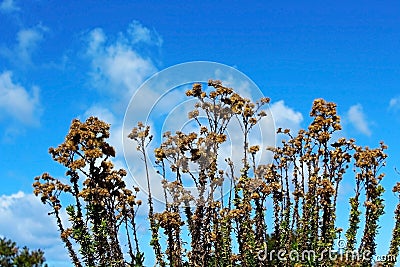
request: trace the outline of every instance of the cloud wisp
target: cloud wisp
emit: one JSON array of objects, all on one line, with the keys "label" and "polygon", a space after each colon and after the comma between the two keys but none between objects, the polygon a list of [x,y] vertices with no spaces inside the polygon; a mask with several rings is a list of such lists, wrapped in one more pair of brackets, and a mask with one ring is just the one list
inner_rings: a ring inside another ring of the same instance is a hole
[{"label": "cloud wisp", "polygon": [[357,104],[352,106],[351,106],[347,113],[347,117],[349,121],[356,130],[361,133],[367,136],[371,136],[372,132],[371,131],[365,115],[363,111],[363,108],[361,104]]},{"label": "cloud wisp", "polygon": [[156,32],[150,30],[136,21],[132,21],[125,32],[120,32],[117,37],[107,36],[102,28],[97,28],[89,32],[87,38],[87,49],[86,53],[90,61],[91,67],[90,73],[92,85],[100,91],[105,93],[108,97],[112,97],[118,102],[126,104],[135,91],[144,81],[148,77],[156,72],[157,68],[151,59],[142,53],[143,46],[153,47],[152,46],[158,47],[162,45],[162,40]]},{"label": "cloud wisp", "polygon": [[281,128],[283,129],[288,128],[292,131],[295,132],[299,130],[300,129],[300,125],[303,120],[303,115],[299,112],[296,111],[286,105],[285,104],[283,100],[279,100],[281,101],[274,102],[271,106],[271,111],[275,122],[276,128]]},{"label": "cloud wisp", "polygon": [[4,13],[10,13],[15,12],[20,10],[20,9],[15,3],[13,0],[3,0],[0,4],[0,11]]},{"label": "cloud wisp", "polygon": [[6,71],[0,74],[0,110],[2,114],[0,116],[0,120],[6,120],[20,123],[24,125],[31,126],[38,126],[41,113],[39,93],[39,89],[37,86],[33,86],[30,92],[21,85],[13,81],[11,71]]},{"label": "cloud wisp", "polygon": [[30,28],[24,28],[19,30],[16,35],[16,44],[12,47],[4,47],[0,49],[0,55],[8,59],[10,62],[19,67],[28,65],[32,65],[32,54],[36,51],[38,47],[40,42],[43,41],[45,33],[50,29],[40,24]]},{"label": "cloud wisp", "polygon": [[400,109],[400,96],[396,96],[398,97],[394,97],[390,99],[389,104],[389,110],[393,110],[396,111]]}]

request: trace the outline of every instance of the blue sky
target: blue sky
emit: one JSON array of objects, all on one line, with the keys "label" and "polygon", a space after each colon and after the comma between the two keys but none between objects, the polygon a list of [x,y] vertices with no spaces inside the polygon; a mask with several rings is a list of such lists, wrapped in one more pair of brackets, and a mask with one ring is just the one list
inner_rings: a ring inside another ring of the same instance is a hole
[{"label": "blue sky", "polygon": [[[79,1],[3,0],[0,4],[0,173],[0,234],[12,238],[22,245],[44,248],[48,259],[56,266],[61,266],[63,249],[59,244],[55,228],[45,209],[31,194],[33,178],[46,170],[61,177],[64,171],[53,162],[47,152],[49,147],[61,143],[73,118],[85,119],[89,115],[97,115],[113,124],[111,142],[122,152],[120,139],[122,120],[130,98],[144,81],[156,72],[179,63],[201,60],[222,63],[240,70],[256,83],[263,93],[272,99],[271,107],[277,124],[293,128],[306,127],[313,98],[322,98],[336,102],[344,125],[343,135],[356,138],[358,144],[376,147],[382,139],[389,146],[385,180],[387,205],[387,213],[382,219],[384,228],[379,240],[380,254],[385,252],[393,225],[393,209],[397,201],[390,189],[400,177],[393,169],[400,168],[400,52],[400,1],[273,1],[217,1],[176,1]],[[124,166],[122,154],[117,160],[117,165]],[[343,211],[348,209],[347,203],[343,201]]]}]

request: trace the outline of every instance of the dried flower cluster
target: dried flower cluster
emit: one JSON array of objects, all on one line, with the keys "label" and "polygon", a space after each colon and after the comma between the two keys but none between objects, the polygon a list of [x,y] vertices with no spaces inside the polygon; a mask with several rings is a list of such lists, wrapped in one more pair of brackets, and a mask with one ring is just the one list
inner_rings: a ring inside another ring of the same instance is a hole
[{"label": "dried flower cluster", "polygon": [[[67,183],[50,176],[47,172],[35,178],[34,189],[34,194],[40,197],[43,203],[50,205],[56,218],[58,227],[61,233],[61,237],[67,248],[75,266],[127,266],[120,240],[121,228],[125,228],[128,241],[128,252],[131,259],[130,264],[139,264],[143,262],[143,256],[139,251],[134,220],[137,208],[141,203],[136,197],[137,187],[133,190],[127,189],[123,178],[127,175],[124,169],[115,170],[110,158],[115,156],[115,150],[105,141],[109,136],[109,125],[91,116],[83,123],[78,120],[73,121],[64,142],[56,148],[50,148],[49,151],[53,159],[67,168],[66,176],[70,179]],[[67,206],[66,211],[69,217],[70,226],[65,226],[60,215],[62,197],[63,193],[69,194],[74,203]],[[134,250],[130,237],[133,233],[135,248]]]}]

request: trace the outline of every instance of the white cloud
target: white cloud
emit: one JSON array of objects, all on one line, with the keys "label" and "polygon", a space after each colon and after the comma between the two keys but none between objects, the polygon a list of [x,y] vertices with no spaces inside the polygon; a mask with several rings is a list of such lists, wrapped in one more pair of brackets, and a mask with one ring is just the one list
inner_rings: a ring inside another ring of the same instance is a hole
[{"label": "white cloud", "polygon": [[351,106],[347,113],[347,115],[348,119],[353,126],[360,132],[368,136],[372,135],[371,134],[371,130],[370,129],[364,113],[363,112],[363,108],[361,104],[359,104]]},{"label": "white cloud", "polygon": [[161,46],[161,38],[154,32],[142,26],[139,22],[135,21],[128,26],[127,32],[121,32],[115,40],[111,37],[107,37],[102,28],[97,28],[91,31],[88,36],[88,41],[87,54],[91,62],[91,74],[93,85],[102,92],[105,92],[124,104],[126,104],[136,89],[142,84],[144,80],[157,71],[157,69],[150,58],[144,56],[139,50],[139,46],[143,44],[148,46],[152,45]]},{"label": "white cloud", "polygon": [[7,58],[12,62],[19,65],[24,65],[33,63],[31,57],[33,52],[37,49],[39,43],[43,40],[45,31],[48,31],[48,28],[40,24],[34,27],[22,29],[17,32],[16,41],[17,42],[13,48],[3,48],[0,50],[0,54]]},{"label": "white cloud", "polygon": [[93,55],[99,52],[97,51],[100,50],[106,40],[106,38],[105,34],[101,28],[96,28],[89,33],[89,41],[87,51],[89,55]]},{"label": "white cloud", "polygon": [[45,256],[48,261],[66,261],[68,256],[65,249],[60,239],[56,224],[54,218],[48,216],[49,208],[42,204],[39,199],[32,194],[27,194],[21,191],[14,194],[0,196],[0,223],[1,235],[14,241],[20,246],[26,246],[31,249],[41,249],[45,252]]},{"label": "white cloud", "polygon": [[39,26],[32,28],[24,29],[20,30],[17,34],[17,52],[21,60],[25,62],[30,62],[31,60],[31,54],[37,47],[38,43],[42,40],[44,36],[44,32],[48,29],[40,25]]},{"label": "white cloud", "polygon": [[3,0],[0,5],[0,11],[5,13],[9,13],[20,10],[20,9],[15,3],[13,0]]},{"label": "white cloud", "polygon": [[129,38],[129,40],[131,44],[144,43],[151,45],[161,46],[163,42],[162,38],[158,35],[158,33],[153,30],[150,30],[142,25],[141,23],[137,21],[133,21],[129,26],[127,31]]},{"label": "white cloud", "polygon": [[115,121],[115,117],[112,112],[108,109],[98,105],[96,105],[91,107],[84,113],[82,121],[86,120],[88,117],[93,116],[94,116],[107,123],[113,125]]},{"label": "white cloud", "polygon": [[303,118],[302,114],[285,105],[284,100],[279,101],[271,104],[271,111],[273,118],[274,119],[276,128],[280,128],[284,129],[288,128],[295,132],[296,131],[300,129],[300,125],[303,120]]},{"label": "white cloud", "polygon": [[[18,84],[13,82],[12,77],[12,72],[7,71],[0,74],[0,110],[5,116],[10,117],[17,121],[26,125],[37,126],[39,123],[39,117],[41,112],[40,108],[39,93],[39,87],[33,86],[31,91],[33,92],[28,92],[24,87]],[[0,114],[0,119],[5,119],[1,116]]]},{"label": "white cloud", "polygon": [[390,100],[389,105],[389,109],[393,110],[397,110],[400,109],[400,96],[396,97],[395,97]]}]

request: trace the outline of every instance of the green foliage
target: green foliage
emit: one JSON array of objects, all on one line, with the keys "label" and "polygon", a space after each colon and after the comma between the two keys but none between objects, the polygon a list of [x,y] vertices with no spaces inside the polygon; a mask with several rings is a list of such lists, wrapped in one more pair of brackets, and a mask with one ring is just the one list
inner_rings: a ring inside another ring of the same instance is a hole
[{"label": "green foliage", "polygon": [[31,251],[26,247],[19,249],[16,245],[16,243],[8,239],[4,238],[0,238],[0,266],[5,267],[47,267],[47,264],[45,264],[44,252],[40,250],[35,250]]}]

